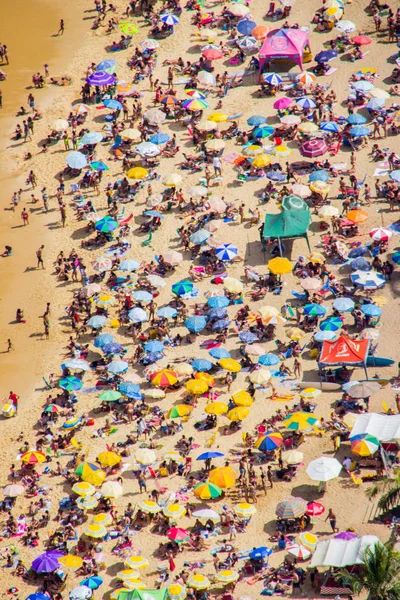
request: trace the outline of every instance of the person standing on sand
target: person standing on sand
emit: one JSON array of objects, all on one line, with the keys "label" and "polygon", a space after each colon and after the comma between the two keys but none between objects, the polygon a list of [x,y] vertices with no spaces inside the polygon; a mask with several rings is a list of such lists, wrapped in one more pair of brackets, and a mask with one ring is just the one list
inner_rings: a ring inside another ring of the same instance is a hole
[{"label": "person standing on sand", "polygon": [[15,350],[15,349],[11,341],[11,339],[7,339],[7,352],[9,352],[13,350]]},{"label": "person standing on sand", "polygon": [[37,267],[38,269],[41,264],[43,270],[45,268],[44,265],[42,254],[44,247],[44,245],[43,245],[37,250],[36,254],[37,258]]},{"label": "person standing on sand", "polygon": [[29,225],[29,215],[26,209],[27,208],[23,208],[22,212],[21,213],[21,217],[23,221],[23,224],[24,226]]},{"label": "person standing on sand", "polygon": [[3,97],[2,94],[2,90],[0,88],[0,109],[4,108],[3,107],[3,103],[2,101]]},{"label": "person standing on sand", "polygon": [[57,35],[63,35],[65,28],[64,21],[62,18],[60,21],[60,25],[59,29],[57,33]]}]

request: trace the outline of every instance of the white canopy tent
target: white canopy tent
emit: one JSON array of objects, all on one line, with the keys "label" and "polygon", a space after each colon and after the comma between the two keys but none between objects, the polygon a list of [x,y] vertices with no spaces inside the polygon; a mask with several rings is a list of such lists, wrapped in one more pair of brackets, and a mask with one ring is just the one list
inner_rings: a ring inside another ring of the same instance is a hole
[{"label": "white canopy tent", "polygon": [[318,543],[312,557],[310,566],[313,567],[323,566],[328,567],[336,567],[341,568],[357,564],[363,564],[362,555],[367,548],[374,547],[379,541],[378,536],[366,535],[359,538],[355,538],[351,540],[333,539],[326,540]]},{"label": "white canopy tent", "polygon": [[369,434],[376,437],[381,442],[389,442],[400,438],[400,415],[389,415],[373,413],[366,413],[358,416],[350,435],[350,440],[354,435]]}]

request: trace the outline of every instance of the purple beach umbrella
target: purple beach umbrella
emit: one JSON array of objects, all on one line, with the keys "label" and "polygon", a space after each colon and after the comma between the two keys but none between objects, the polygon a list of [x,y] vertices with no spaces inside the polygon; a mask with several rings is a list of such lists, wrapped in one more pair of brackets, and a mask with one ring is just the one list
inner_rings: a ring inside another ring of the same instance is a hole
[{"label": "purple beach umbrella", "polygon": [[31,568],[37,573],[50,573],[56,570],[61,566],[58,560],[63,554],[57,551],[50,551],[42,554],[33,560]]},{"label": "purple beach umbrella", "polygon": [[116,78],[114,75],[107,73],[103,71],[97,71],[91,75],[87,78],[87,82],[91,85],[97,86],[101,86],[110,85],[116,82]]}]

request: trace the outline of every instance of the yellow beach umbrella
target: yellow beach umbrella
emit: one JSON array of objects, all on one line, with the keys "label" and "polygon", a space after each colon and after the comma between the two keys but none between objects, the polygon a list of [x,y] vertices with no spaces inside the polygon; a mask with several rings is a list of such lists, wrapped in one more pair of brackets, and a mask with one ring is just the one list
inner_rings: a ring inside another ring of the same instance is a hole
[{"label": "yellow beach umbrella", "polygon": [[328,184],[322,181],[313,181],[310,186],[310,190],[316,193],[324,195],[329,193],[330,187]]},{"label": "yellow beach umbrella", "polygon": [[241,366],[239,362],[233,359],[229,358],[222,358],[224,359],[220,359],[219,364],[223,369],[229,372],[233,372],[235,373],[240,372],[242,367]]},{"label": "yellow beach umbrella", "polygon": [[80,557],[75,555],[69,554],[63,556],[58,559],[58,562],[65,567],[72,568],[77,568],[81,567],[83,563],[83,559]]},{"label": "yellow beach umbrella", "polygon": [[197,372],[196,374],[195,372],[194,378],[197,379],[204,381],[208,384],[209,387],[213,387],[211,386],[215,385],[215,381],[213,377],[207,373],[203,372]]},{"label": "yellow beach umbrella", "polygon": [[275,315],[277,316],[272,316],[268,317],[265,319],[264,320],[266,324],[271,324],[275,325],[284,324],[288,321],[281,315]]},{"label": "yellow beach umbrella", "polygon": [[28,451],[21,455],[21,461],[26,464],[36,464],[45,462],[46,458],[45,454],[41,452],[35,450],[31,451]]},{"label": "yellow beach umbrella", "polygon": [[250,409],[247,407],[243,406],[239,406],[235,408],[230,410],[227,414],[227,418],[232,421],[240,421],[247,417],[250,413]]},{"label": "yellow beach umbrella", "polygon": [[215,485],[221,488],[230,488],[234,486],[236,481],[236,474],[231,467],[218,467],[210,471],[209,477],[209,481]]},{"label": "yellow beach umbrella", "polygon": [[256,507],[254,505],[244,502],[238,504],[234,506],[234,510],[237,515],[240,516],[245,517],[249,517],[255,514],[257,511]]},{"label": "yellow beach umbrella", "polygon": [[225,114],[221,112],[215,112],[209,116],[207,120],[217,123],[220,122],[225,122],[228,120],[228,116]]},{"label": "yellow beach umbrella", "polygon": [[144,448],[140,448],[135,452],[135,456],[136,462],[142,465],[147,466],[152,464],[156,462],[156,454],[153,449]]},{"label": "yellow beach umbrella", "polygon": [[119,588],[115,590],[110,594],[110,599],[113,600],[118,600],[120,594],[123,592],[129,593],[129,591],[131,591],[126,588]]},{"label": "yellow beach umbrella", "polygon": [[226,570],[222,570],[218,572],[217,571],[216,577],[217,581],[227,584],[233,583],[238,580],[239,576],[239,573],[233,570],[228,569]]},{"label": "yellow beach umbrella", "polygon": [[258,311],[262,318],[262,319],[266,319],[270,317],[279,315],[279,311],[276,307],[270,306],[264,306],[260,308],[259,307]]},{"label": "yellow beach umbrella", "polygon": [[181,175],[173,173],[172,173],[164,177],[164,178],[162,182],[165,186],[170,187],[176,187],[176,186],[181,184],[183,179]]},{"label": "yellow beach umbrella", "polygon": [[267,166],[271,163],[271,159],[268,155],[264,154],[260,154],[256,156],[255,157],[252,162],[252,166],[258,168],[263,168]]},{"label": "yellow beach umbrella", "polygon": [[74,492],[80,496],[89,496],[93,495],[96,491],[95,487],[89,483],[81,481],[73,485],[72,489]]},{"label": "yellow beach umbrella", "polygon": [[250,8],[249,7],[242,4],[239,4],[235,2],[231,2],[227,7],[227,8],[234,16],[239,17],[243,17],[249,13],[250,12]]},{"label": "yellow beach umbrella", "polygon": [[99,503],[97,499],[93,496],[80,496],[76,501],[77,506],[82,509],[86,510],[90,510],[95,508],[97,507]]},{"label": "yellow beach umbrella", "polygon": [[99,513],[92,518],[92,523],[94,523],[100,525],[107,526],[111,524],[112,522],[112,518],[110,514],[106,513]]},{"label": "yellow beach umbrella", "polygon": [[178,583],[173,583],[175,584],[170,585],[167,590],[168,596],[171,600],[185,600],[187,594],[186,590],[182,585]]},{"label": "yellow beach umbrella", "polygon": [[174,406],[169,410],[167,414],[167,418],[178,418],[183,417],[188,415],[193,411],[193,407],[189,405],[185,404],[179,404]]},{"label": "yellow beach umbrella", "polygon": [[100,307],[105,308],[115,303],[115,299],[112,295],[106,294],[101,294],[96,301],[96,305]]},{"label": "yellow beach umbrella", "polygon": [[136,569],[143,569],[149,566],[149,560],[140,555],[137,556],[131,556],[124,561],[126,566]]},{"label": "yellow beach umbrella", "polygon": [[228,406],[222,402],[212,402],[205,407],[205,411],[207,414],[218,415],[225,414],[228,410]]},{"label": "yellow beach umbrella", "polygon": [[84,532],[84,534],[89,537],[92,537],[98,539],[103,538],[106,536],[107,532],[106,528],[102,525],[101,525],[94,523],[90,523],[85,527]]},{"label": "yellow beach umbrella", "polygon": [[324,264],[326,260],[326,258],[320,253],[316,252],[312,252],[307,257],[309,261],[315,264]]},{"label": "yellow beach umbrella", "polygon": [[232,394],[232,398],[236,406],[245,407],[250,407],[253,403],[253,399],[249,393],[244,390],[240,390]]},{"label": "yellow beach umbrella", "polygon": [[107,451],[98,455],[97,459],[103,467],[112,467],[120,463],[122,459],[116,452]]},{"label": "yellow beach umbrella", "polygon": [[89,483],[95,486],[99,486],[103,483],[106,478],[106,474],[100,467],[100,466],[93,463],[81,463],[76,470],[76,474],[79,475],[82,481]]},{"label": "yellow beach umbrella", "polygon": [[177,503],[173,503],[175,504],[171,504],[163,509],[163,513],[166,517],[171,518],[179,518],[185,515],[186,511],[185,507]]},{"label": "yellow beach umbrella", "polygon": [[186,389],[191,393],[198,395],[200,395],[204,393],[208,390],[209,386],[208,385],[205,381],[198,379],[192,379],[188,381],[185,384]]},{"label": "yellow beach umbrella", "polygon": [[161,507],[155,502],[150,500],[146,500],[138,503],[138,508],[144,512],[149,514],[153,514],[158,513],[161,509]]},{"label": "yellow beach umbrella", "polygon": [[233,293],[235,294],[240,293],[243,291],[243,284],[237,279],[230,277],[226,277],[223,283],[224,287],[228,292]]},{"label": "yellow beach umbrella", "polygon": [[281,257],[277,257],[272,259],[268,262],[267,267],[273,274],[278,275],[286,274],[292,272],[293,266],[291,262],[286,258]]},{"label": "yellow beach umbrella", "polygon": [[147,587],[145,583],[138,579],[126,579],[128,580],[124,580],[124,586],[131,590],[136,590],[134,589],[142,590],[147,588],[145,587]]},{"label": "yellow beach umbrella", "polygon": [[273,148],[273,153],[277,156],[281,156],[283,157],[290,156],[292,152],[290,148],[285,145],[279,145]]},{"label": "yellow beach umbrella", "polygon": [[314,123],[310,121],[306,121],[306,122],[300,124],[298,127],[299,130],[304,133],[312,133],[318,131],[319,131],[319,127]]},{"label": "yellow beach umbrella", "polygon": [[248,146],[242,151],[242,155],[252,157],[250,156],[255,156],[263,154],[264,151],[262,146],[256,144],[252,144]]},{"label": "yellow beach umbrella", "polygon": [[139,573],[137,570],[133,569],[126,569],[119,571],[116,576],[119,579],[123,580],[123,581],[131,579],[138,579],[139,577]]},{"label": "yellow beach umbrella", "polygon": [[304,532],[299,535],[299,541],[301,545],[302,545],[311,551],[315,549],[318,542],[318,540],[317,536],[310,532]]},{"label": "yellow beach umbrella", "polygon": [[192,573],[188,579],[187,582],[187,587],[191,587],[197,590],[203,590],[207,589],[210,585],[210,583],[209,579],[205,576],[199,573]]},{"label": "yellow beach umbrella", "polygon": [[268,382],[271,378],[271,374],[269,370],[263,369],[259,369],[261,370],[254,371],[250,374],[249,378],[252,383],[261,385]]},{"label": "yellow beach umbrella", "polygon": [[135,140],[140,138],[141,134],[139,130],[134,128],[129,128],[121,132],[120,136],[124,139]]},{"label": "yellow beach umbrella", "polygon": [[129,170],[126,174],[128,178],[133,179],[139,180],[144,178],[148,175],[148,171],[145,169],[141,167],[134,167],[130,169]]},{"label": "yellow beach umbrella", "polygon": [[303,390],[302,391],[299,395],[303,398],[308,399],[314,399],[323,393],[322,392],[322,391],[318,389],[310,387]]},{"label": "yellow beach umbrella", "polygon": [[286,333],[289,338],[295,341],[297,341],[304,338],[306,334],[305,333],[305,332],[298,328],[294,327],[291,327]]}]

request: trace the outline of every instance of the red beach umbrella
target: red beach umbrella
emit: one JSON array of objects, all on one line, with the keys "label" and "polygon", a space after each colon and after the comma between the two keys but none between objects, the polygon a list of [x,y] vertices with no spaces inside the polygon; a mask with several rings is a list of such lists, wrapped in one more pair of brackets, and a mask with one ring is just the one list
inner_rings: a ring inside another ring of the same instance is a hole
[{"label": "red beach umbrella", "polygon": [[301,146],[300,151],[303,156],[310,157],[316,157],[321,156],[328,151],[328,147],[324,139],[312,139],[307,141]]},{"label": "red beach umbrella", "polygon": [[361,36],[356,36],[350,39],[355,44],[359,46],[366,45],[368,45],[372,43],[372,39],[366,36],[360,35]]}]

